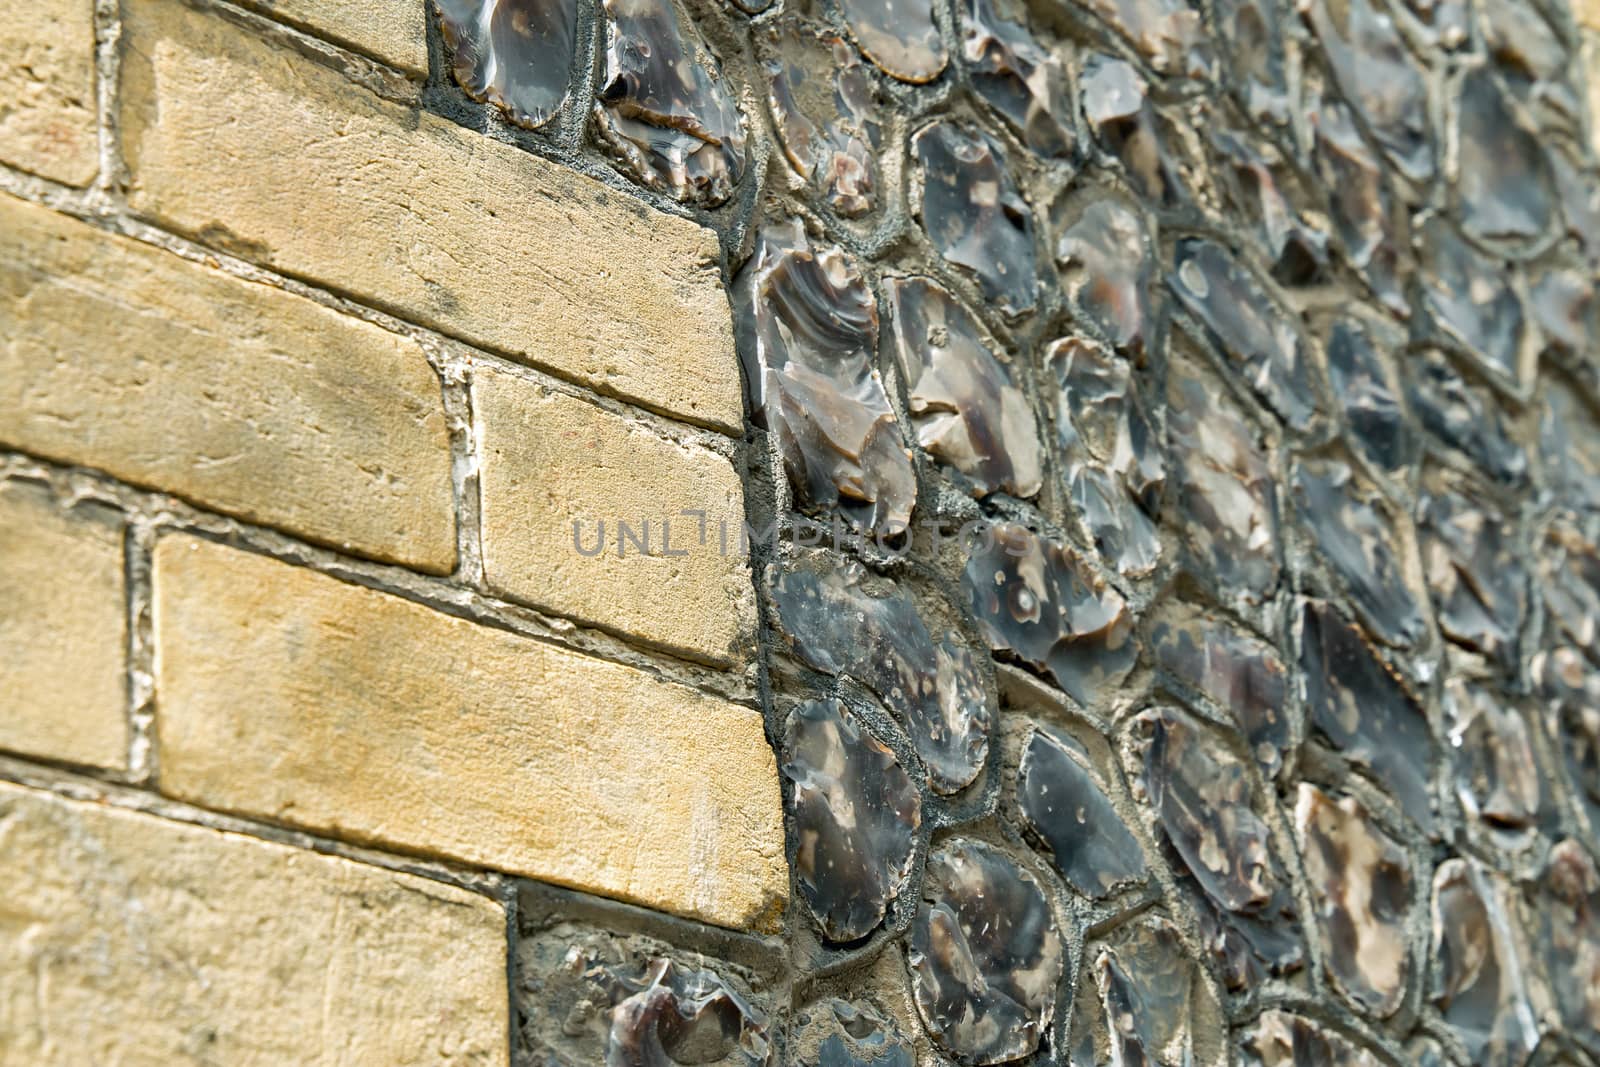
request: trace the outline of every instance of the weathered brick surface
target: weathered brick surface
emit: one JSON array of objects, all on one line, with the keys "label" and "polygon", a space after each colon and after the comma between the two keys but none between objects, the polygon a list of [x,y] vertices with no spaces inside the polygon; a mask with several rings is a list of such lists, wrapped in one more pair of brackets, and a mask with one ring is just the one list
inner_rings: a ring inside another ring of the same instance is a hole
[{"label": "weathered brick surface", "polygon": [[0,20],[0,160],[53,180],[76,186],[88,185],[98,171],[97,116],[94,59],[95,55],[94,0],[34,0],[8,6],[4,20]]},{"label": "weathered brick surface", "polygon": [[504,910],[485,898],[427,880],[252,839],[0,784],[0,880],[5,884],[5,905],[0,908],[0,1066],[21,1067],[116,1064],[132,1067],[179,1064],[442,1064],[483,1067],[507,1063],[506,943]]},{"label": "weathered brick surface", "polygon": [[[716,236],[696,224],[652,211],[635,200],[522,151],[362,91],[336,73],[282,53],[221,20],[168,0],[130,0],[126,5],[121,117],[135,210],[278,269],[317,280],[427,325],[523,358],[598,388],[698,421],[733,429],[741,413],[729,307],[720,285]],[[241,195],[242,188],[272,191],[270,196]]]},{"label": "weathered brick surface", "polygon": [[11,198],[0,196],[0,442],[55,459],[97,467],[121,479],[179,494],[200,504],[355,552],[443,573],[454,567],[455,541],[448,437],[438,380],[416,343],[262,284],[250,283]]},{"label": "weathered brick surface", "polygon": [[159,542],[155,560],[158,721],[162,789],[205,806],[244,812],[351,838],[437,854],[547,880],[726,925],[766,926],[774,920],[787,888],[775,763],[757,713],[648,674],[444,615],[408,601],[209,542],[173,536]]},{"label": "weathered brick surface", "polygon": [[[738,551],[744,494],[730,461],[703,447],[666,440],[647,427],[570,396],[546,390],[509,372],[478,368],[472,396],[480,433],[484,560],[488,582],[508,596],[719,663],[749,655],[754,625],[754,598],[748,567]],[[629,540],[618,547],[620,521],[648,545],[648,553]],[[705,512],[705,544],[698,517],[683,514],[685,509]],[[574,522],[583,524],[575,542]]]},{"label": "weathered brick surface", "polygon": [[409,73],[426,75],[428,62],[426,39],[427,4],[411,0],[253,0],[251,5],[276,18],[305,28],[362,52]]},{"label": "weathered brick surface", "polygon": [[0,749],[108,769],[124,765],[126,752],[124,531],[116,514],[86,503],[65,514],[42,488],[18,482],[0,483]]}]

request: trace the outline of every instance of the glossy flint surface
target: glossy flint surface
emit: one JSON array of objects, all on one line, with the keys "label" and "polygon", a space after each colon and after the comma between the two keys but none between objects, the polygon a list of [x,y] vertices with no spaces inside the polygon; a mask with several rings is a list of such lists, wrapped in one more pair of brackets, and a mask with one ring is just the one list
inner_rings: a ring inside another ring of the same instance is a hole
[{"label": "glossy flint surface", "polygon": [[1293,319],[1234,256],[1219,244],[1205,239],[1185,238],[1178,243],[1168,283],[1182,304],[1199,320],[1214,343],[1275,412],[1296,429],[1307,427],[1318,402],[1311,367]]},{"label": "glossy flint surface", "polygon": [[1017,774],[1016,802],[1026,824],[1045,846],[1045,854],[1062,877],[1077,891],[1091,897],[1103,897],[1146,876],[1144,852],[1119,816],[1082,746],[1071,739],[1042,729],[1034,731],[1024,748]]},{"label": "glossy flint surface", "polygon": [[[1105,1030],[1112,1064],[1154,1064],[1208,1062],[1205,1049],[1216,1043],[1208,1030],[1216,1026],[1217,1004],[1196,963],[1188,955],[1173,924],[1157,917],[1125,926],[1098,948],[1093,963],[1094,989],[1080,992],[1085,998],[1097,994],[1102,1018],[1096,1021]],[[1084,1058],[1085,1067],[1094,1061]]]},{"label": "glossy flint surface", "polygon": [[1259,604],[1277,587],[1280,573],[1277,487],[1257,432],[1240,417],[1235,406],[1210,383],[1184,368],[1173,366],[1168,379],[1168,434],[1178,526],[1187,546],[1191,566],[1198,574],[1213,575],[1225,598],[1236,604]]},{"label": "glossy flint surface", "polygon": [[1045,157],[1068,157],[1076,142],[1067,69],[1060,55],[1030,31],[1026,13],[1016,0],[967,0],[962,6],[962,54],[977,92],[1020,136],[1029,149]]},{"label": "glossy flint surface", "polygon": [[1135,355],[1142,353],[1153,326],[1154,309],[1151,288],[1155,261],[1143,219],[1132,206],[1117,199],[1097,195],[1072,201],[1054,250],[1065,287],[1075,303],[1113,345]]},{"label": "glossy flint surface", "polygon": [[1309,600],[1302,608],[1300,665],[1303,675],[1309,721],[1334,749],[1383,785],[1411,819],[1427,830],[1435,825],[1430,782],[1434,761],[1434,744],[1425,713],[1405,685],[1376,654],[1358,628],[1344,620],[1329,605]]},{"label": "glossy flint surface", "polygon": [[762,65],[768,80],[768,103],[785,158],[800,176],[810,180],[837,214],[852,218],[871,212],[879,202],[881,179],[878,153],[885,137],[882,125],[884,99],[876,80],[846,41],[816,26],[788,24],[768,34],[769,51]]},{"label": "glossy flint surface", "polygon": [[647,187],[661,190],[677,200],[715,205],[727,199],[746,171],[746,124],[714,58],[695,28],[686,23],[667,0],[602,0],[607,21],[604,72],[595,107],[595,124],[602,140],[628,175]]},{"label": "glossy flint surface", "polygon": [[903,81],[916,84],[930,81],[943,71],[948,61],[948,55],[935,20],[931,0],[841,0],[840,9],[853,37],[867,57],[888,75]]},{"label": "glossy flint surface", "polygon": [[922,173],[921,222],[933,247],[947,261],[972,274],[985,296],[1010,316],[1033,310],[1039,299],[1039,275],[1035,258],[1033,214],[1007,171],[1004,152],[993,138],[942,119],[923,128],[912,138],[912,151]]},{"label": "glossy flint surface", "polygon": [[1240,629],[1192,612],[1179,612],[1152,627],[1151,637],[1156,663],[1178,681],[1198,691],[1234,717],[1264,774],[1276,778],[1289,762],[1295,737],[1290,676],[1287,666],[1270,644]]},{"label": "glossy flint surface", "polygon": [[734,285],[745,335],[741,346],[750,404],[758,423],[772,432],[798,502],[827,511],[837,510],[864,527],[908,527],[917,492],[910,456],[900,441],[899,426],[874,363],[879,325],[876,299],[852,259],[840,247],[815,247],[797,221],[768,227]]},{"label": "glossy flint surface", "polygon": [[952,793],[971,783],[982,768],[988,749],[988,729],[993,717],[993,699],[986,676],[973,653],[953,633],[935,640],[910,596],[886,580],[871,588],[864,568],[853,562],[837,566],[818,555],[787,569],[774,567],[767,577],[782,634],[797,656],[815,669],[831,675],[851,677],[872,691],[907,727],[933,787],[939,793]]},{"label": "glossy flint surface", "polygon": [[577,7],[575,0],[441,0],[437,5],[444,37],[450,49],[452,76],[472,98],[499,106],[517,125],[538,128],[557,114],[568,95],[568,80],[576,49]]},{"label": "glossy flint surface", "polygon": [[995,847],[976,841],[957,838],[929,856],[922,908],[911,928],[907,958],[917,1009],[936,1045],[968,1064],[995,1064],[1019,1058],[1037,1048],[1055,1013],[1058,986],[1066,961],[1066,951],[1048,903],[1036,879]]},{"label": "glossy flint surface", "polygon": [[1120,682],[1132,667],[1137,652],[1130,609],[1125,599],[1091,571],[1065,546],[1014,524],[997,524],[976,541],[961,580],[970,607],[993,650],[1006,653],[1047,674],[1076,701],[1092,702],[1101,691]]},{"label": "glossy flint surface", "polygon": [[1369,627],[1388,644],[1405,647],[1415,644],[1426,635],[1426,615],[1408,580],[1405,542],[1395,519],[1372,489],[1360,483],[1349,467],[1341,463],[1302,466],[1295,478],[1296,498],[1303,524],[1308,526],[1329,567],[1340,577]]},{"label": "glossy flint surface", "polygon": [[1376,824],[1369,812],[1352,797],[1336,797],[1304,782],[1299,787],[1296,817],[1307,877],[1330,976],[1341,992],[1363,1011],[1379,1017],[1390,1015],[1401,1005],[1412,970],[1406,927],[1412,900],[1411,858],[1397,841]]},{"label": "glossy flint surface", "polygon": [[1280,975],[1296,971],[1304,960],[1293,897],[1287,873],[1273,851],[1270,830],[1259,812],[1260,798],[1247,764],[1193,716],[1176,708],[1164,707],[1143,712],[1133,724],[1141,772],[1140,784],[1156,817],[1166,843],[1201,895],[1202,925],[1213,960],[1229,988],[1240,989],[1269,975]]},{"label": "glossy flint surface", "polygon": [[896,359],[906,382],[913,428],[919,444],[935,457],[969,476],[980,496],[1001,490],[1019,497],[1033,497],[1041,486],[1043,458],[1037,425],[1029,399],[983,334],[975,316],[941,285],[926,277],[891,278],[884,282],[885,301]]},{"label": "glossy flint surface", "polygon": [[792,863],[800,890],[829,940],[850,941],[866,936],[883,920],[888,903],[896,897],[910,874],[916,833],[921,823],[921,796],[891,750],[869,733],[857,717],[835,700],[805,702],[791,711],[784,733],[782,772],[793,786],[788,806],[795,846]]}]

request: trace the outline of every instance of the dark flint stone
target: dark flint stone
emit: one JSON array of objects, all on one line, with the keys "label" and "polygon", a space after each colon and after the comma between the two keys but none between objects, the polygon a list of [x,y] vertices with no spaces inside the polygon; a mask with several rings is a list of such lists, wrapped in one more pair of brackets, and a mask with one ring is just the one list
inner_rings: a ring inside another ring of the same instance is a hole
[{"label": "dark flint stone", "polygon": [[1564,762],[1576,796],[1596,833],[1600,833],[1600,675],[1578,650],[1562,647],[1534,657],[1531,670],[1545,703],[1545,719],[1550,734],[1559,740],[1556,747]]},{"label": "dark flint stone", "polygon": [[1527,476],[1527,459],[1521,447],[1514,441],[1498,406],[1485,399],[1481,391],[1470,387],[1444,354],[1436,349],[1427,349],[1407,356],[1407,366],[1412,378],[1407,398],[1423,427],[1446,445],[1461,452],[1476,465],[1501,482],[1520,484]]},{"label": "dark flint stone", "polygon": [[1282,25],[1284,16],[1270,0],[1215,0],[1213,7],[1221,35],[1227,47],[1227,69],[1223,72],[1236,86],[1246,114],[1255,121],[1286,125],[1290,119],[1290,99],[1287,64]]},{"label": "dark flint stone", "polygon": [[1547,530],[1540,554],[1543,598],[1547,609],[1544,629],[1547,636],[1564,635],[1565,641],[1581,648],[1593,662],[1600,665],[1600,555],[1593,544],[1576,531],[1562,523]]},{"label": "dark flint stone", "polygon": [[[1218,1007],[1195,962],[1188,957],[1175,928],[1163,918],[1155,917],[1120,928],[1100,950],[1095,960],[1094,976],[1104,1017],[1097,1025],[1105,1029],[1113,1065],[1186,1064],[1204,1062],[1194,1050],[1212,1036],[1200,1028],[1215,1025]],[[1085,998],[1090,991],[1083,988],[1078,995]]]},{"label": "dark flint stone", "polygon": [[1278,777],[1284,769],[1294,738],[1287,666],[1270,645],[1247,632],[1195,613],[1158,622],[1151,630],[1151,639],[1158,667],[1210,699],[1236,720],[1258,764],[1269,779]]},{"label": "dark flint stone", "polygon": [[1368,0],[1301,0],[1299,6],[1316,35],[1340,90],[1359,113],[1393,164],[1410,180],[1424,183],[1435,171],[1428,132],[1429,93],[1426,80],[1395,25],[1393,18]]},{"label": "dark flint stone", "polygon": [[1086,0],[1086,6],[1128,40],[1157,73],[1167,76],[1202,77],[1208,73],[1211,63],[1211,50],[1200,12],[1177,0]]},{"label": "dark flint stone", "polygon": [[961,581],[972,611],[992,649],[1012,654],[1025,663],[1044,672],[1077,701],[1090,704],[1105,688],[1119,684],[1132,668],[1137,652],[1130,611],[1124,597],[1087,569],[1065,545],[1044,538],[1020,525],[1002,524],[987,527],[975,541]]},{"label": "dark flint stone", "polygon": [[1577,135],[1583,107],[1573,85],[1574,57],[1539,7],[1521,0],[1501,0],[1479,8],[1485,46],[1497,71],[1504,77],[1510,90],[1548,131],[1562,130]]},{"label": "dark flint stone", "polygon": [[1134,498],[1110,472],[1094,464],[1073,464],[1067,472],[1068,493],[1078,516],[1091,536],[1101,557],[1115,566],[1119,573],[1132,577],[1142,577],[1153,571],[1159,559],[1160,543],[1155,524],[1139,507]]},{"label": "dark flint stone", "polygon": [[913,138],[912,146],[923,172],[921,219],[932,245],[946,260],[973,273],[985,295],[1005,313],[1013,316],[1032,310],[1038,301],[1039,277],[1035,257],[1033,216],[1006,170],[1003,152],[985,133],[971,134],[942,119],[923,128]]},{"label": "dark flint stone", "polygon": [[1144,509],[1153,505],[1165,480],[1165,465],[1160,451],[1159,426],[1152,422],[1128,363],[1095,342],[1075,337],[1054,341],[1046,351],[1045,362],[1057,385],[1057,432],[1068,494],[1102,557],[1128,576],[1142,576],[1155,569],[1161,546],[1154,523]]},{"label": "dark flint stone", "polygon": [[1458,96],[1459,183],[1463,228],[1474,237],[1494,239],[1533,239],[1546,231],[1556,211],[1556,196],[1545,153],[1535,133],[1530,131],[1491,73],[1484,67],[1465,75]]},{"label": "dark flint stone", "polygon": [[873,692],[905,725],[935,791],[947,795],[968,786],[977,776],[986,758],[994,701],[975,655],[950,635],[935,643],[909,595],[895,587],[887,594],[874,594],[865,589],[866,571],[854,561],[835,566],[815,557],[785,569],[769,568],[768,581],[783,635],[802,661],[829,675],[851,677]]},{"label": "dark flint stone", "polygon": [[833,998],[816,1011],[800,1014],[799,1021],[802,1031],[797,1043],[803,1048],[815,1047],[815,1052],[799,1058],[804,1067],[915,1067],[912,1048],[904,1041],[893,1023],[868,1005]]},{"label": "dark flint stone", "polygon": [[1431,46],[1452,50],[1459,49],[1469,42],[1469,14],[1465,0],[1406,0],[1406,6],[1418,21],[1424,40]]},{"label": "dark flint stone", "polygon": [[1594,1056],[1600,1056],[1600,928],[1600,872],[1578,841],[1566,839],[1553,846],[1546,868],[1530,896],[1527,923],[1534,953],[1541,958],[1553,995],[1556,1012],[1567,1034]]},{"label": "dark flint stone", "polygon": [[1397,1010],[1404,998],[1412,967],[1406,927],[1412,900],[1412,869],[1407,851],[1373,822],[1367,810],[1351,796],[1335,799],[1309,783],[1300,783],[1296,813],[1306,875],[1323,944],[1326,967],[1334,986],[1363,1013],[1385,1018]]},{"label": "dark flint stone", "polygon": [[1196,571],[1214,574],[1219,587],[1235,604],[1259,604],[1276,588],[1280,572],[1274,476],[1259,448],[1254,432],[1211,385],[1174,366],[1168,380],[1168,436],[1180,530],[1189,547]]},{"label": "dark flint stone", "polygon": [[675,1067],[683,1062],[731,1067],[767,1067],[774,1062],[766,1018],[713,972],[687,968],[667,958],[652,958],[641,973],[629,968],[612,968],[594,954],[570,951],[565,964],[595,987],[597,996],[609,1001],[610,1022],[604,1067]]},{"label": "dark flint stone", "polygon": [[1310,721],[1339,752],[1366,771],[1394,797],[1406,814],[1431,834],[1435,826],[1430,785],[1435,751],[1426,716],[1417,702],[1368,645],[1358,629],[1338,617],[1328,605],[1307,600],[1302,613],[1301,664]]},{"label": "dark flint stone", "polygon": [[1314,1020],[1270,1008],[1240,1034],[1238,1067],[1382,1067],[1385,1063],[1366,1050],[1357,1047],[1341,1036],[1326,1030]]},{"label": "dark flint stone", "polygon": [[1299,969],[1303,959],[1290,880],[1270,848],[1271,833],[1257,809],[1258,797],[1247,765],[1191,716],[1175,708],[1165,707],[1145,711],[1135,722],[1135,746],[1142,758],[1141,785],[1179,868],[1187,873],[1202,896],[1202,932],[1230,988],[1244,988],[1268,974],[1281,975]]},{"label": "dark flint stone", "polygon": [[1447,681],[1444,700],[1457,792],[1467,813],[1486,827],[1502,847],[1515,847],[1525,833],[1535,827],[1543,806],[1543,777],[1536,759],[1528,725],[1517,709],[1483,687],[1454,676]]},{"label": "dark flint stone", "polygon": [[1435,876],[1432,914],[1434,954],[1436,961],[1433,1001],[1467,1051],[1473,1067],[1521,1067],[1537,1043],[1532,1011],[1518,980],[1523,967],[1504,909],[1505,890],[1497,877],[1472,861],[1452,858],[1440,866]]},{"label": "dark flint stone", "polygon": [[1131,64],[1096,52],[1086,59],[1080,81],[1080,95],[1089,128],[1102,148],[1121,163],[1128,180],[1136,192],[1159,207],[1179,207],[1189,196],[1189,184],[1171,147],[1173,134],[1147,99],[1147,84]]},{"label": "dark flint stone", "polygon": [[714,58],[693,27],[681,21],[669,0],[604,0],[606,35],[604,78],[595,103],[596,126],[602,141],[628,175],[641,184],[685,202],[715,206],[728,198],[744,173],[746,132],[743,118]]},{"label": "dark flint stone", "polygon": [[1225,129],[1212,132],[1211,141],[1231,177],[1229,215],[1249,221],[1273,276],[1281,284],[1294,286],[1315,284],[1323,279],[1328,265],[1328,236],[1320,224],[1312,224],[1290,199],[1292,177],[1279,151],[1264,141],[1252,139],[1242,133]]},{"label": "dark flint stone", "polygon": [[930,82],[944,70],[949,58],[935,20],[932,0],[840,0],[840,10],[853,36],[866,56],[885,73],[899,80],[916,84]]},{"label": "dark flint stone", "polygon": [[890,749],[870,734],[851,712],[834,699],[808,701],[792,710],[785,726],[783,775],[794,785],[788,805],[795,847],[792,863],[801,895],[829,941],[843,942],[865,937],[883,920],[888,904],[898,896],[912,870],[916,833],[921,824],[921,795]]},{"label": "dark flint stone", "polygon": [[1502,261],[1490,258],[1472,247],[1437,215],[1423,227],[1427,250],[1423,271],[1426,306],[1435,325],[1492,371],[1515,383],[1521,383],[1521,348],[1526,325],[1521,303],[1511,286],[1510,272]]},{"label": "dark flint stone", "polygon": [[915,1067],[913,1051],[910,1047],[898,1044],[880,1049],[852,1049],[840,1035],[831,1035],[819,1045],[818,1058],[814,1061],[815,1067]]},{"label": "dark flint stone", "polygon": [[1117,474],[1136,499],[1148,506],[1152,505],[1166,479],[1159,425],[1153,420],[1131,363],[1108,352],[1103,346],[1083,338],[1073,337],[1054,341],[1045,351],[1045,363],[1058,387],[1057,433],[1060,450],[1069,457],[1093,460]]},{"label": "dark flint stone", "polygon": [[1516,528],[1496,511],[1454,492],[1425,493],[1419,502],[1419,530],[1424,571],[1436,606],[1440,627],[1449,638],[1489,657],[1506,670],[1514,670],[1527,603],[1527,573],[1520,558]]},{"label": "dark flint stone", "polygon": [[1044,157],[1070,157],[1076,142],[1067,72],[1061,57],[1030,33],[1025,12],[1014,0],[965,0],[961,47],[974,88],[1017,131],[1029,149]]},{"label": "dark flint stone", "polygon": [[769,78],[769,104],[785,157],[798,174],[814,183],[834,211],[847,219],[860,216],[875,208],[880,180],[877,153],[882,137],[881,120],[883,100],[876,81],[846,42],[831,34],[790,23],[772,34],[773,52],[762,65]]},{"label": "dark flint stone", "polygon": [[980,497],[1000,490],[1026,499],[1041,488],[1043,457],[1034,413],[1028,398],[987,341],[975,316],[944,287],[926,277],[886,279],[884,289],[896,357],[906,382],[912,423],[919,445],[937,459],[952,466],[970,478]]},{"label": "dark flint stone", "polygon": [[1245,380],[1292,428],[1308,428],[1318,402],[1311,367],[1291,313],[1280,305],[1229,251],[1215,242],[1204,238],[1184,238],[1177,243],[1169,285],[1182,303],[1202,323],[1210,337]]},{"label": "dark flint stone", "polygon": [[1580,511],[1600,511],[1600,430],[1592,410],[1572,391],[1551,380],[1545,387],[1541,417],[1538,457],[1543,471],[1545,486],[1563,508]]},{"label": "dark flint stone", "polygon": [[1593,279],[1577,270],[1551,267],[1537,272],[1530,286],[1530,310],[1544,337],[1546,349],[1568,357],[1583,357],[1595,347],[1595,339],[1600,336],[1600,306]]},{"label": "dark flint stone", "polygon": [[1419,459],[1420,443],[1408,422],[1392,367],[1374,339],[1374,331],[1358,319],[1339,318],[1328,333],[1326,352],[1333,393],[1342,403],[1350,441],[1375,467],[1394,477],[1402,476]]},{"label": "dark flint stone", "polygon": [[497,105],[514,124],[536,129],[556,115],[567,98],[576,45],[577,0],[439,0],[440,25],[451,55],[451,74],[472,99]]},{"label": "dark flint stone", "polygon": [[1300,466],[1294,483],[1303,524],[1310,527],[1324,558],[1343,581],[1367,625],[1384,643],[1405,648],[1420,642],[1427,632],[1424,613],[1407,581],[1402,556],[1404,542],[1399,538],[1396,520],[1388,514],[1374,490],[1357,484],[1350,468],[1341,462],[1331,462],[1314,466]]},{"label": "dark flint stone", "polygon": [[1079,201],[1079,209],[1062,230],[1055,252],[1067,293],[1079,309],[1119,349],[1137,356],[1143,353],[1154,323],[1151,287],[1155,264],[1150,242],[1140,216],[1130,204],[1097,193],[1091,202]]},{"label": "dark flint stone", "polygon": [[1029,1055],[1038,1047],[1053,1018],[1066,952],[1044,893],[1032,875],[1005,854],[982,842],[959,839],[947,842],[928,858],[923,905],[911,927],[908,958],[917,1008],[936,1046],[967,1064],[997,1064]]},{"label": "dark flint stone", "polygon": [[1073,889],[1091,898],[1104,898],[1124,886],[1147,877],[1143,850],[1121,819],[1089,765],[1087,755],[1080,747],[1044,730],[1035,729],[1024,748],[1016,780],[1017,803],[1027,825],[1047,847],[1047,859]]},{"label": "dark flint stone", "polygon": [[1329,211],[1334,229],[1344,247],[1345,256],[1390,311],[1409,316],[1410,305],[1400,283],[1398,256],[1403,242],[1397,234],[1392,191],[1378,160],[1357,129],[1351,109],[1337,100],[1324,100],[1311,117],[1315,132],[1315,166],[1329,194]]},{"label": "dark flint stone", "polygon": [[873,362],[878,336],[877,301],[851,259],[839,247],[813,248],[797,220],[763,229],[753,254],[734,282],[739,314],[740,349],[753,419],[773,433],[798,502],[828,513],[836,509],[855,524],[883,531],[908,527],[917,489],[910,454],[901,444],[898,425]]}]

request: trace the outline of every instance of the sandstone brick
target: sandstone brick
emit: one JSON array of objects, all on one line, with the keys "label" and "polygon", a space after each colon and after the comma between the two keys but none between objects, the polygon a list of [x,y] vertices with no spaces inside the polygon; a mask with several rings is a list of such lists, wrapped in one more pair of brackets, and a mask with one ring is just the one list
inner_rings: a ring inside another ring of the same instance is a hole
[{"label": "sandstone brick", "polygon": [[158,543],[155,559],[158,729],[161,789],[198,804],[252,814],[356,840],[455,858],[725,925],[766,927],[774,921],[787,890],[779,789],[760,714],[646,673],[438,613],[415,603],[214,543],[174,535]]},{"label": "sandstone brick", "polygon": [[715,234],[689,221],[665,214],[572,171],[443,120],[369,94],[329,69],[287,54],[217,18],[168,0],[126,0],[122,73],[123,143],[132,174],[131,203],[141,213],[277,269],[316,280],[405,317],[663,411],[727,429],[740,426],[741,408],[729,306],[721,285]]},{"label": "sandstone brick", "polygon": [[30,755],[107,768],[124,766],[127,748],[125,670],[126,614],[122,526],[115,514],[93,505],[81,505],[65,513],[43,488],[18,482],[0,483],[0,748]]},{"label": "sandstone brick", "polygon": [[60,461],[98,467],[121,479],[178,494],[206,507],[285,529],[335,547],[440,573],[453,569],[455,545],[449,446],[438,379],[415,342],[265,285],[247,282],[9,197],[0,196],[0,442]]},{"label": "sandstone brick", "polygon": [[[1600,31],[1600,0],[1575,0],[1573,7],[1574,16],[1582,30],[1593,31]],[[1593,67],[1589,71],[1589,79],[1593,79]]]},{"label": "sandstone brick", "polygon": [[428,64],[425,26],[427,6],[418,0],[253,0],[253,5],[272,17],[294,24],[371,56],[408,73],[426,76]]},{"label": "sandstone brick", "polygon": [[486,898],[427,880],[249,838],[0,784],[0,878],[6,886],[0,928],[0,1066],[25,1067],[109,1064],[137,1067],[178,1064],[502,1065],[508,1061],[505,914]]},{"label": "sandstone brick", "polygon": [[94,0],[34,0],[8,6],[5,19],[0,21],[0,159],[25,170],[69,185],[86,186],[97,176],[98,154],[95,55]]},{"label": "sandstone brick", "polygon": [[[748,566],[737,550],[744,511],[742,488],[731,462],[707,448],[666,440],[647,427],[573,397],[544,389],[511,373],[479,367],[472,396],[480,440],[484,564],[489,583],[504,595],[700,658],[725,664],[748,655],[754,624],[754,597]],[[649,547],[620,538],[619,521]],[[682,513],[687,509],[705,513],[705,543],[699,518]]]}]

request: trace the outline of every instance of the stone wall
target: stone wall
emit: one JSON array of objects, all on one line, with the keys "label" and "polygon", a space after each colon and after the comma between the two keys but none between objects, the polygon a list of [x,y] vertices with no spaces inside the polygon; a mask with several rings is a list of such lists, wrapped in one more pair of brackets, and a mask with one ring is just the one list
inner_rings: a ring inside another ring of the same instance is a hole
[{"label": "stone wall", "polygon": [[1600,1054],[1600,443],[1594,281],[1600,254],[1600,186],[1589,136],[1600,13],[1533,0],[1207,0],[736,0],[240,0],[38,0],[0,27],[0,1027],[0,1064],[265,1063],[885,1067],[937,1064],[1595,1067]]}]

